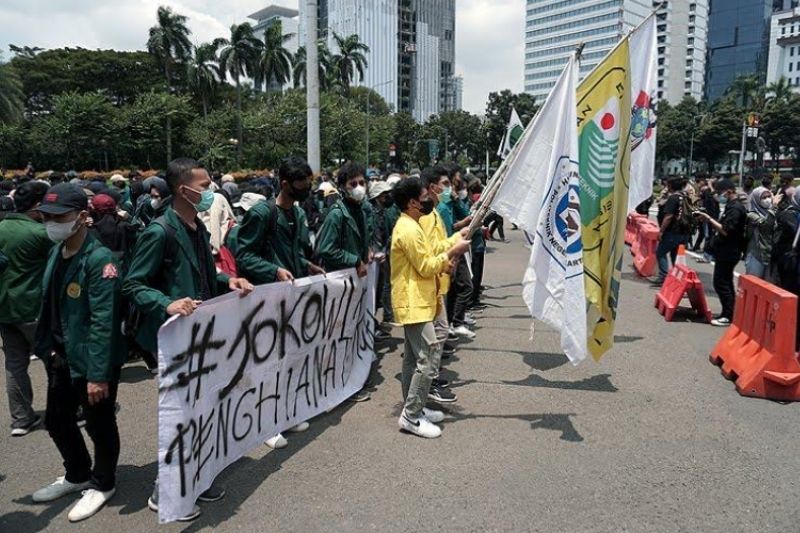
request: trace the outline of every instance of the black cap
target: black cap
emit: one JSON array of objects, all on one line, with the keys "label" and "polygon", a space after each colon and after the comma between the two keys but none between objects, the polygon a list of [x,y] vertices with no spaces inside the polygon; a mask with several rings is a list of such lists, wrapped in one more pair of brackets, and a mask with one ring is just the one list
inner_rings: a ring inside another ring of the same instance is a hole
[{"label": "black cap", "polygon": [[724,192],[730,190],[736,190],[736,185],[731,179],[727,178],[723,178],[714,183],[714,187],[717,192]]},{"label": "black cap", "polygon": [[88,199],[86,193],[77,185],[69,183],[61,183],[50,188],[45,195],[40,206],[35,210],[48,214],[59,215],[74,211],[88,210]]}]

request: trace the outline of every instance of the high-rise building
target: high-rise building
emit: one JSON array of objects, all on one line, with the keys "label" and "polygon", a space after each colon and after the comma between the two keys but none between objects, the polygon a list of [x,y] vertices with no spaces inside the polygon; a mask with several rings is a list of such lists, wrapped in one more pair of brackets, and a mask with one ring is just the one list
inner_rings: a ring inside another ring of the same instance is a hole
[{"label": "high-rise building", "polygon": [[[293,55],[297,52],[299,44],[298,41],[298,11],[293,9],[274,5],[271,5],[248,16],[248,18],[257,21],[253,25],[254,33],[258,39],[264,40],[266,31],[271,27],[280,23],[282,35],[286,37],[283,46]],[[267,90],[279,90],[292,85],[292,79],[281,85],[275,82],[275,80],[267,80]]]},{"label": "high-rise building", "polygon": [[464,81],[463,76],[459,75],[453,77],[454,104],[454,111],[463,110],[463,87]]},{"label": "high-rise building", "polygon": [[708,14],[708,0],[672,0],[662,6],[657,13],[658,69],[658,87],[657,96],[659,100],[665,99],[673,105],[681,101],[685,96],[690,96],[697,100],[702,100],[704,93]]},{"label": "high-rise building", "polygon": [[786,78],[795,92],[800,92],[800,6],[774,14],[771,19],[769,55],[766,81],[769,84],[777,82],[780,78]]},{"label": "high-rise building", "polygon": [[525,56],[525,91],[541,99],[545,98],[555,83],[570,55],[581,43],[585,44],[582,56],[580,71],[581,78],[592,70],[625,34],[629,30],[637,25],[651,13],[654,5],[652,0],[527,0],[526,11]]},{"label": "high-rise building", "polygon": [[770,22],[772,13],[792,4],[790,0],[711,0],[709,13],[708,50],[708,60],[706,74],[705,95],[708,100],[715,100],[722,96],[735,78],[741,75],[755,75],[762,84],[766,79],[769,44]]},{"label": "high-rise building", "polygon": [[[326,40],[332,53],[337,53],[333,33],[343,36],[357,34],[361,42],[369,45],[368,64],[363,80],[355,79],[354,85],[369,87],[379,93],[395,110],[409,112],[419,121],[424,121],[431,115],[455,108],[455,94],[453,76],[455,61],[455,0],[320,0],[318,6],[319,37]],[[305,3],[300,1],[299,39],[301,43],[305,43]]]}]

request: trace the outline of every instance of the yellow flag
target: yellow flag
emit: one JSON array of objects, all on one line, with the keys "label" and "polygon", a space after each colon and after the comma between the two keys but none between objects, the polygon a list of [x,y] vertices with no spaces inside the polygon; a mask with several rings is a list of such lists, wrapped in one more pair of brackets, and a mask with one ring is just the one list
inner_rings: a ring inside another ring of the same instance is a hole
[{"label": "yellow flag", "polygon": [[584,275],[587,304],[588,349],[596,361],[613,346],[613,335],[620,283],[629,187],[631,101],[629,51],[629,44],[627,36],[612,53],[577,87],[577,115],[579,140],[580,198],[582,226]]}]

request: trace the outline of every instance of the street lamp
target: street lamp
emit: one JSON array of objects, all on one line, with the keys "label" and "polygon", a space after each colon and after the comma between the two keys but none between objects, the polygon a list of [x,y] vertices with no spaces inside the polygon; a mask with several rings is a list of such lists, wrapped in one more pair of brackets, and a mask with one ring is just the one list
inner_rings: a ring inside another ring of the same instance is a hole
[{"label": "street lamp", "polygon": [[372,91],[380,87],[388,84],[393,82],[395,80],[388,80],[378,84],[373,87],[367,87],[368,90],[366,100],[366,166],[368,170],[370,163],[370,96]]},{"label": "street lamp", "polygon": [[695,133],[696,132],[695,121],[698,118],[700,118],[699,124],[696,126],[698,127],[702,126],[702,124],[707,115],[708,114],[701,114],[693,117],[692,122],[692,131],[690,145],[689,159],[688,170],[688,175],[690,179],[693,175],[693,148]]}]

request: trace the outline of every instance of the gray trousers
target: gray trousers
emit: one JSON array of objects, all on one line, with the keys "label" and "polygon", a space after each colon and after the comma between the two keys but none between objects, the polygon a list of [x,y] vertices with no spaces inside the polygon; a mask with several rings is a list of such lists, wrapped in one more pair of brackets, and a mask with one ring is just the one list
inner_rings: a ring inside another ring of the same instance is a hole
[{"label": "gray trousers", "polygon": [[438,375],[442,349],[442,345],[437,339],[436,333],[432,322],[404,325],[404,332],[405,338],[401,380],[405,411],[408,416],[414,418],[420,414],[426,403],[432,380]]},{"label": "gray trousers", "polygon": [[33,392],[28,370],[33,349],[33,343],[36,327],[36,321],[27,323],[10,323],[0,324],[0,336],[3,342],[3,350],[5,358],[6,388],[10,413],[12,421],[11,429],[28,427],[34,420],[35,414],[32,406],[33,398]]}]

